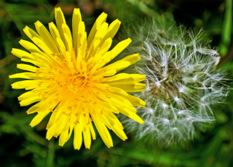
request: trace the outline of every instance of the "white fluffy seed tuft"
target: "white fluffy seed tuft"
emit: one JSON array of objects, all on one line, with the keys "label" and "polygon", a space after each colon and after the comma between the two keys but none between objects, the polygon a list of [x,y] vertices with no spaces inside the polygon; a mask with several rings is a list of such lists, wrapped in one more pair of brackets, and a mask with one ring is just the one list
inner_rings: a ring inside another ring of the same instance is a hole
[{"label": "white fluffy seed tuft", "polygon": [[223,98],[228,94],[224,85],[224,76],[215,68],[219,62],[220,58],[215,50],[209,48],[208,44],[205,40],[202,31],[195,34],[181,27],[177,27],[174,23],[163,25],[164,21],[152,21],[137,28],[139,35],[130,35],[135,37],[135,42],[131,49],[138,51],[141,55],[143,59],[141,64],[139,64],[136,70],[147,75],[147,85],[146,89],[139,97],[146,100],[147,105],[145,109],[138,110],[145,122],[144,124],[139,126],[130,121],[126,123],[129,130],[136,131],[137,137],[141,138],[148,137],[162,144],[167,145],[177,143],[182,143],[193,138],[197,130],[204,125],[211,123],[215,120],[212,110],[212,105],[221,102]]}]

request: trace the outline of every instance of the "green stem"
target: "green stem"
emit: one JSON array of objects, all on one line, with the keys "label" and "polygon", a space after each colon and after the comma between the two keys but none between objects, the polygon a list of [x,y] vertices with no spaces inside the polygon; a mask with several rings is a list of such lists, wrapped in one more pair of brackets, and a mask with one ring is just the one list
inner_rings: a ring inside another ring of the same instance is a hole
[{"label": "green stem", "polygon": [[228,49],[230,45],[231,39],[232,20],[233,19],[232,16],[232,0],[225,0],[225,13],[223,25],[222,38],[222,40],[220,46],[220,54],[224,56],[225,55],[227,54]]},{"label": "green stem", "polygon": [[50,141],[48,147],[48,152],[46,164],[46,167],[54,167],[55,166],[54,163],[55,149],[55,147],[53,141]]}]

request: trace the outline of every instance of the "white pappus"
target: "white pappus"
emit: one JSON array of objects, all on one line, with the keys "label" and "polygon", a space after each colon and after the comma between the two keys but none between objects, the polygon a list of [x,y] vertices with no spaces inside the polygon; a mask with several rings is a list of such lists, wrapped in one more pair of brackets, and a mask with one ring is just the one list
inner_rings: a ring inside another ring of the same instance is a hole
[{"label": "white pappus", "polygon": [[205,39],[203,32],[195,33],[187,30],[183,27],[176,26],[173,21],[167,22],[162,16],[160,20],[147,22],[137,28],[133,35],[134,39],[134,45],[130,48],[141,53],[142,60],[136,69],[138,72],[146,74],[147,78],[146,84],[147,84],[146,90],[139,95],[147,104],[144,109],[139,109],[139,113],[145,122],[143,125],[137,125],[130,121],[125,121],[129,130],[136,132],[138,138],[142,138],[147,137],[165,145],[176,143],[182,143],[193,138],[197,130],[210,123],[215,120],[212,108],[213,104],[221,102],[227,94],[227,89],[224,84],[225,78],[223,74],[217,69],[217,65],[220,59],[217,52],[209,47],[208,43]]}]

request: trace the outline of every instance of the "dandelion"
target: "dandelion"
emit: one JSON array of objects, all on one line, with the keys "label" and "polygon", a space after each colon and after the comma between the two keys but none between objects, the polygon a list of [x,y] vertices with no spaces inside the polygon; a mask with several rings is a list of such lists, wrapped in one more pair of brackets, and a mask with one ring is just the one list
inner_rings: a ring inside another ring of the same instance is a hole
[{"label": "dandelion", "polygon": [[147,75],[147,83],[145,91],[139,96],[146,101],[147,106],[139,112],[145,123],[137,128],[131,120],[127,121],[127,126],[131,131],[136,131],[137,137],[155,140],[161,144],[167,145],[187,141],[193,138],[197,129],[203,129],[203,126],[208,124],[214,121],[214,117],[212,109],[212,105],[220,102],[227,93],[224,83],[224,77],[216,68],[220,58],[215,50],[209,48],[208,43],[204,39],[202,32],[195,34],[180,27],[175,26],[174,22],[168,23],[163,19],[146,24],[137,29],[140,35],[135,37],[135,45],[130,49],[139,51],[143,60],[140,66],[137,70]]},{"label": "dandelion", "polygon": [[52,22],[48,23],[49,30],[39,21],[35,22],[35,27],[36,31],[26,26],[23,30],[26,35],[30,38],[31,42],[26,40],[20,40],[19,44],[28,51],[12,48],[12,54],[20,58],[23,63],[17,64],[18,69],[24,70],[24,72],[10,75],[10,78],[19,78],[23,80],[12,83],[12,89],[24,89],[27,91],[18,97],[21,106],[32,106],[27,110],[27,114],[36,114],[29,125],[33,127],[39,124],[46,116],[50,114],[49,120],[46,129],[46,138],[49,140],[54,137],[59,137],[59,145],[62,146],[68,141],[74,130],[74,135],[73,142],[74,148],[79,150],[84,142],[85,148],[89,149],[92,141],[96,139],[96,129],[107,147],[113,147],[113,142],[109,130],[112,130],[121,140],[126,140],[127,138],[122,125],[116,115],[120,113],[139,123],[143,123],[143,121],[136,113],[136,107],[140,107],[145,105],[144,101],[130,94],[132,92],[138,92],[144,89],[145,84],[141,83],[146,77],[142,74],[132,74],[119,72],[140,60],[140,55],[137,53],[129,55],[117,61],[111,61],[122,52],[131,42],[130,38],[123,40],[110,50],[112,39],[116,34],[120,26],[121,22],[117,19],[110,24],[106,23],[107,14],[103,13],[96,20],[88,36],[85,29],[85,25],[81,17],[80,10],[76,8],[73,12],[72,21],[72,34],[67,24],[61,9],[55,7],[55,16],[56,24]]}]

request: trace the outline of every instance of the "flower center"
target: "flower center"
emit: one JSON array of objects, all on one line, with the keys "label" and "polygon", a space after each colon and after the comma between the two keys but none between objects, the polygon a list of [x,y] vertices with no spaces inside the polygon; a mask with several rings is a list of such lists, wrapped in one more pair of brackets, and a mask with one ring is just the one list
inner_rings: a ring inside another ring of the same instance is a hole
[{"label": "flower center", "polygon": [[68,90],[73,91],[77,92],[76,91],[78,90],[85,89],[89,87],[90,87],[91,83],[90,78],[89,76],[84,76],[83,74],[75,73],[73,74],[69,74],[67,77],[66,85],[68,89]]},{"label": "flower center", "polygon": [[96,81],[94,80],[94,76],[90,74],[83,73],[78,71],[72,71],[69,69],[64,68],[64,69],[57,70],[55,69],[53,77],[51,77],[52,86],[55,86],[58,94],[61,99],[67,98],[72,99],[80,100],[81,99],[85,99],[89,98],[91,90],[94,86]]}]

